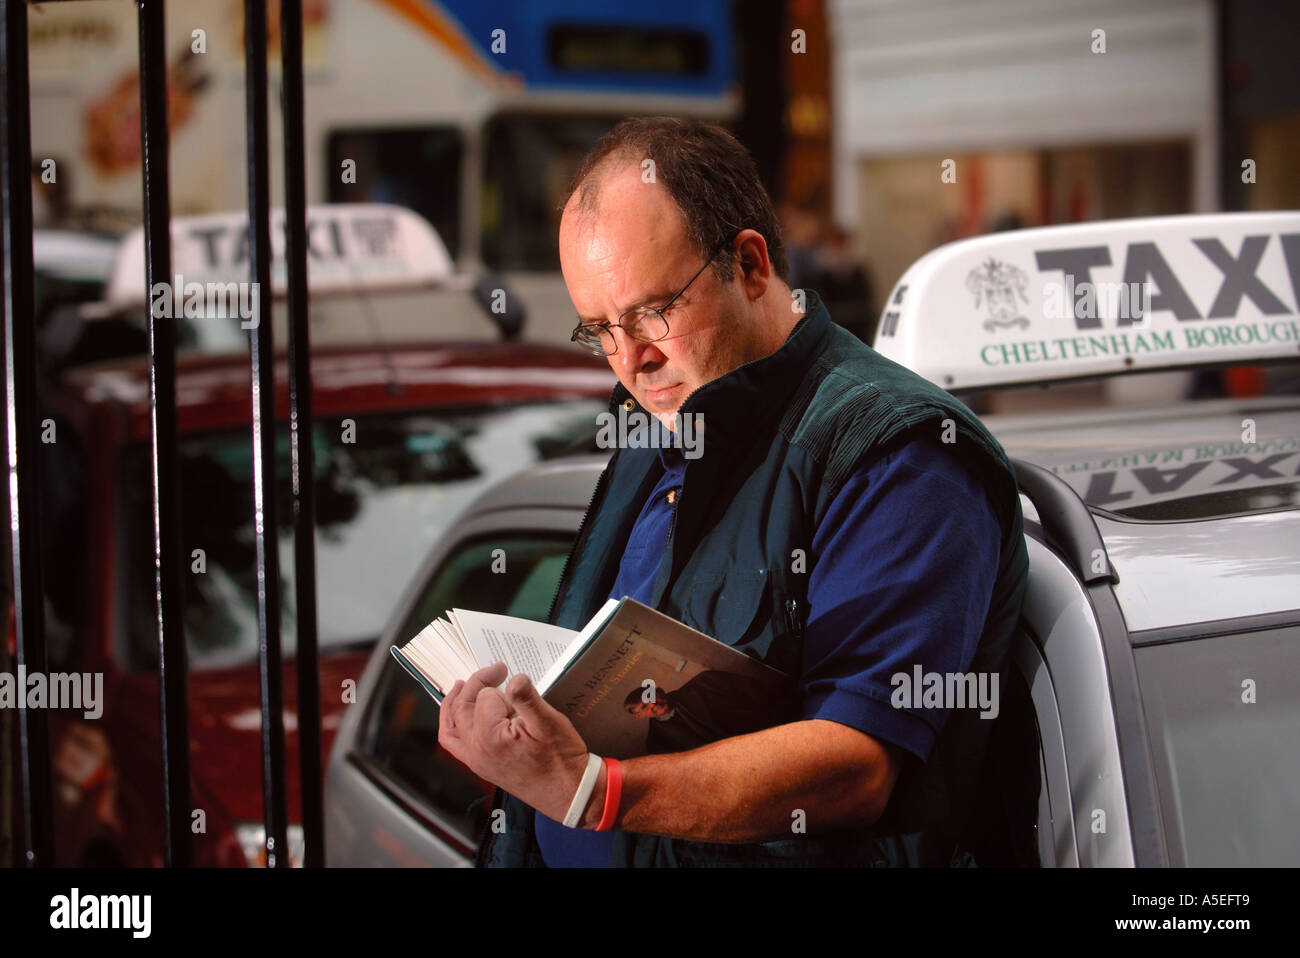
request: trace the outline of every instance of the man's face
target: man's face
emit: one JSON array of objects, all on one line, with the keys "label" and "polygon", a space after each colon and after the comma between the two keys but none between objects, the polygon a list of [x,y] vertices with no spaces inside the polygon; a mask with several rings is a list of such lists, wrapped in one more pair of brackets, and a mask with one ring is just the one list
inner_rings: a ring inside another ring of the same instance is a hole
[{"label": "man's face", "polygon": [[[559,234],[561,265],[567,288],[581,321],[614,323],[628,309],[640,305],[663,307],[703,265],[703,256],[689,242],[685,219],[668,192],[656,184],[642,182],[639,165],[629,163],[606,172],[600,184],[597,209],[586,213],[577,209],[577,193],[564,211]],[[610,331],[617,341],[617,352],[607,358],[617,377],[642,406],[671,427],[673,415],[692,391],[750,360],[766,354],[739,282],[721,283],[712,268],[706,269],[665,314],[670,329],[667,338],[651,344],[633,340],[617,327]]]}]

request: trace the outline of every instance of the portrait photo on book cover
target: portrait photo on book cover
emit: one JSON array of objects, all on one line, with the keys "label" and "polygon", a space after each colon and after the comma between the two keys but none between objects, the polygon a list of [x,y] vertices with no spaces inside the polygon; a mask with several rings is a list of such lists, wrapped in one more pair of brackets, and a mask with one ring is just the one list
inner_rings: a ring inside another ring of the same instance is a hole
[{"label": "portrait photo on book cover", "polygon": [[770,686],[753,678],[721,670],[699,669],[693,677],[674,689],[648,683],[629,692],[624,701],[624,708],[632,717],[647,720],[645,747],[647,754],[685,751],[724,738],[768,728],[780,712],[780,703],[772,694]]}]

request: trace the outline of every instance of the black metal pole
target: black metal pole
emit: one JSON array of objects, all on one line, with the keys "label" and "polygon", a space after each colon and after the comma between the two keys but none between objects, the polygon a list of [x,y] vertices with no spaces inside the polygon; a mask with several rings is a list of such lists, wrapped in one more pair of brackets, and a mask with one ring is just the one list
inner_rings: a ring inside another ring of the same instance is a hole
[{"label": "black metal pole", "polygon": [[297,624],[297,706],[302,816],[305,867],[321,867],[324,863],[324,828],[314,526],[315,515],[312,386],[310,364],[307,275],[302,24],[301,0],[281,0],[282,109],[284,144],[286,263],[289,321],[289,387]]},{"label": "black metal pole", "polygon": [[[155,597],[158,635],[162,765],[165,825],[164,861],[169,866],[187,867],[194,864],[189,814],[191,803],[187,687],[187,657],[181,605],[182,592],[175,391],[175,327],[172,320],[155,318],[150,308],[148,322],[150,369],[151,471],[153,490]],[[142,164],[147,302],[152,303],[156,284],[163,284],[168,296],[172,293],[166,61],[163,0],[138,0]]]},{"label": "black metal pole", "polygon": [[250,333],[250,363],[252,404],[253,474],[261,694],[263,792],[266,860],[267,867],[289,867],[286,837],[285,754],[280,623],[281,612],[275,470],[275,393],[271,311],[267,85],[267,25],[265,0],[245,0],[245,53],[250,272],[257,312]]},{"label": "black metal pole", "polygon": [[[45,642],[39,517],[38,404],[33,288],[34,284],[27,10],[26,0],[3,0],[0,50],[0,126],[4,140],[0,209],[3,220],[4,274],[4,329],[9,510],[19,674],[48,671]],[[48,726],[44,708],[18,710],[19,745],[22,769],[21,798],[24,832],[24,863],[28,866],[53,866],[54,852]],[[18,695],[26,695],[25,683],[19,684]]]},{"label": "black metal pole", "polygon": [[[1233,143],[1240,143],[1240,139],[1234,135],[1232,102],[1233,92],[1230,74],[1231,56],[1231,18],[1228,8],[1230,0],[1217,0],[1214,6],[1215,22],[1215,71],[1214,84],[1217,95],[1216,109],[1217,135],[1215,146],[1219,168],[1215,184],[1214,202],[1216,211],[1237,210],[1242,208],[1241,174],[1240,157],[1233,157]],[[1221,375],[1216,369],[1214,375]]]}]

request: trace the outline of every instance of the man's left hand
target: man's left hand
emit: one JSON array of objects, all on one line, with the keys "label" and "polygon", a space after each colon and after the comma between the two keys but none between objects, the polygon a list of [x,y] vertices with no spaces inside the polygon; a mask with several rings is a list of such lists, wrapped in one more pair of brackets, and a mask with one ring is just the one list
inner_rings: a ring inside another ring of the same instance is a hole
[{"label": "man's left hand", "polygon": [[502,662],[474,673],[468,681],[457,681],[441,703],[438,744],[484,780],[490,781],[552,819],[563,821],[587,766],[588,749],[572,723],[564,715],[544,701],[527,675],[516,675],[504,689],[497,688],[505,679],[508,671]]}]

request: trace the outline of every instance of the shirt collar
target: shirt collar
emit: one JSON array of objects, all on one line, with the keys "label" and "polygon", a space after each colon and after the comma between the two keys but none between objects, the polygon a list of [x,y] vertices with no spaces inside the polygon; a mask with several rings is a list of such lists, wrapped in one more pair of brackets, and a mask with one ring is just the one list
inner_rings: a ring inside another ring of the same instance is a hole
[{"label": "shirt collar", "polygon": [[675,446],[661,445],[658,449],[660,461],[666,472],[678,472],[683,469],[685,460],[682,449]]}]

